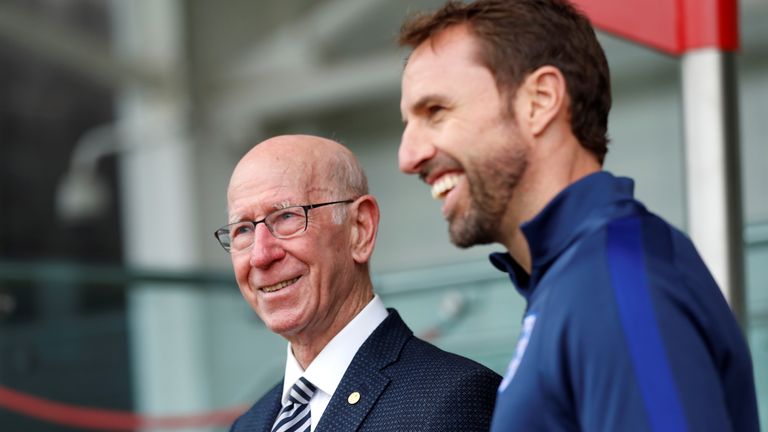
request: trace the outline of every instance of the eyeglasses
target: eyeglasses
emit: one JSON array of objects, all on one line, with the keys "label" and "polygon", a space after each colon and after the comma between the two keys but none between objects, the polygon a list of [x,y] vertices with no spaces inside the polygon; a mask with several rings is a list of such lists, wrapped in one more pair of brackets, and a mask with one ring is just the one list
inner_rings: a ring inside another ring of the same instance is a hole
[{"label": "eyeglasses", "polygon": [[242,221],[226,225],[216,230],[214,234],[221,245],[227,252],[239,252],[247,249],[253,245],[255,236],[255,227],[262,222],[276,239],[285,239],[295,237],[305,232],[308,224],[308,212],[312,209],[335,204],[348,204],[355,201],[351,199],[344,200],[282,208],[270,213],[263,219],[256,221]]}]

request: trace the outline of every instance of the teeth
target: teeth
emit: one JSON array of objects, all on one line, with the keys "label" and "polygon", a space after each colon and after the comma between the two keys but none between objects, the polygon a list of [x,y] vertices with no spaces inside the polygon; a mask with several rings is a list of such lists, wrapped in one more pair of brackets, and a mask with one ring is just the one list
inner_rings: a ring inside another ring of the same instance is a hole
[{"label": "teeth", "polygon": [[261,287],[260,290],[269,293],[277,291],[283,288],[296,282],[299,278],[300,277],[296,277],[296,278],[289,280],[283,281],[273,285]]},{"label": "teeth", "polygon": [[461,178],[461,175],[457,174],[448,174],[443,176],[435,182],[432,186],[431,192],[433,199],[443,199],[451,189],[452,190],[456,186]]}]

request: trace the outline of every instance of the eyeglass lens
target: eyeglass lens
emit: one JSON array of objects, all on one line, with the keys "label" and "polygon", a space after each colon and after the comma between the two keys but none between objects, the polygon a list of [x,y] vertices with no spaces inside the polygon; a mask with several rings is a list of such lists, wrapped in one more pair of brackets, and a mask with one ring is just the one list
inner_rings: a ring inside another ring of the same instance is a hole
[{"label": "eyeglass lens", "polygon": [[[305,229],[307,221],[304,208],[296,206],[278,210],[269,214],[263,221],[271,233],[277,238],[284,238],[289,237]],[[245,249],[251,246],[254,242],[255,228],[254,222],[248,221],[237,223],[229,226],[230,247],[233,251],[237,251]]]}]

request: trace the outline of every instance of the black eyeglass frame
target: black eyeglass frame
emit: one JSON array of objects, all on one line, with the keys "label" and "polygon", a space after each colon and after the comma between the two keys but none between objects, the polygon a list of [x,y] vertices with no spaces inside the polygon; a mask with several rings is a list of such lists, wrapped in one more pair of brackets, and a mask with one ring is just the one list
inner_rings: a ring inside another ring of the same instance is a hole
[{"label": "black eyeglass frame", "polygon": [[[286,239],[295,237],[305,232],[308,226],[309,210],[325,206],[337,204],[349,204],[354,202],[354,199],[343,200],[320,203],[303,205],[294,205],[278,209],[268,214],[260,220],[254,221],[241,221],[228,224],[218,229],[214,232],[214,236],[225,251],[231,254],[231,245],[227,245],[221,236],[225,235],[229,235],[230,231],[229,227],[247,222],[252,223],[254,230],[259,223],[264,223],[271,235],[278,239]],[[302,208],[304,211],[304,227],[294,233],[287,236],[281,236],[274,232],[272,226],[265,221],[274,213],[281,211],[289,208]],[[247,248],[242,249],[246,250]]]}]

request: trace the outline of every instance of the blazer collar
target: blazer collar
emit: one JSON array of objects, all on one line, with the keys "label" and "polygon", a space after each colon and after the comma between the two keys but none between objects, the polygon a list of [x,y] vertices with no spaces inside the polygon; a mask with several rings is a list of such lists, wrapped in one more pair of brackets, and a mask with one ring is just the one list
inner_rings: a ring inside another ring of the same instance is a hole
[{"label": "blazer collar", "polygon": [[[374,331],[359,349],[349,366],[330,401],[317,427],[316,432],[345,430],[354,431],[358,429],[363,420],[368,414],[388,384],[391,380],[381,371],[397,360],[406,342],[411,338],[413,334],[394,309],[388,309],[389,315]],[[356,399],[355,393],[359,394],[359,400]]]}]

